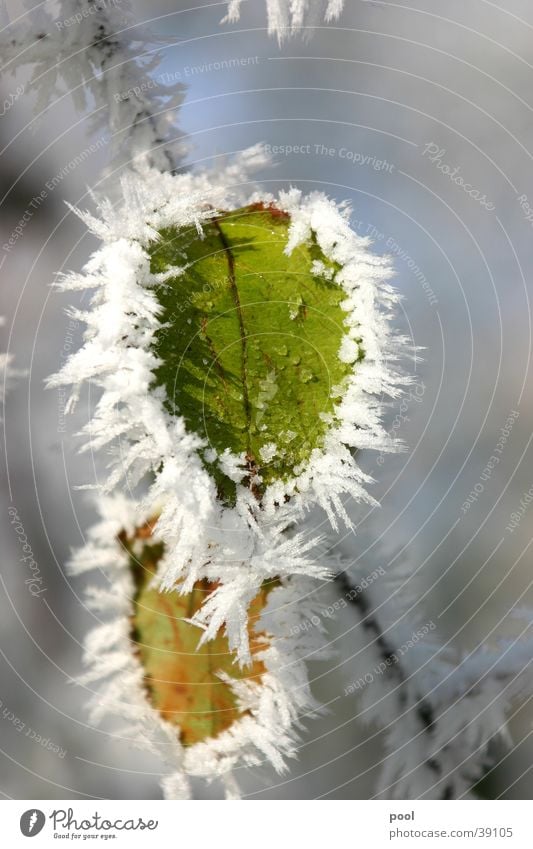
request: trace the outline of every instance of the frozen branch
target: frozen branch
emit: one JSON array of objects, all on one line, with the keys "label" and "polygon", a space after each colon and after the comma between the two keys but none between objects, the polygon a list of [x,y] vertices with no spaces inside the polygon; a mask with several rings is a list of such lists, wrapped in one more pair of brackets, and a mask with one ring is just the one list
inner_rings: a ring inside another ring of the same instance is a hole
[{"label": "frozen branch", "polygon": [[111,0],[61,0],[54,15],[42,9],[29,11],[25,22],[9,32],[8,38],[0,46],[0,57],[4,71],[13,73],[23,65],[32,65],[34,69],[28,88],[38,91],[36,114],[41,116],[59,94],[69,93],[78,111],[83,114],[92,108],[90,115],[92,131],[109,131],[114,168],[124,165],[131,167],[150,166],[162,171],[175,171],[184,152],[181,136],[175,125],[176,114],[184,99],[184,86],[154,73],[162,60],[161,41],[135,24],[127,2],[118,3]]},{"label": "frozen branch", "polygon": [[[386,798],[408,798],[457,799],[471,796],[473,788],[491,765],[491,744],[498,739],[508,745],[507,719],[515,705],[533,694],[533,670],[531,666],[533,640],[523,638],[533,622],[533,613],[528,614],[528,623],[519,639],[500,642],[498,648],[482,647],[461,657],[451,648],[443,648],[436,639],[434,622],[413,626],[410,634],[399,623],[405,616],[408,604],[405,593],[394,604],[394,622],[388,623],[372,600],[376,585],[370,590],[355,589],[343,571],[335,579],[358,619],[353,631],[354,653],[351,659],[355,670],[354,679],[345,689],[345,695],[358,694],[362,709],[358,716],[379,728],[385,735],[386,754],[376,795]],[[389,585],[381,588],[380,598],[388,598]]]}]

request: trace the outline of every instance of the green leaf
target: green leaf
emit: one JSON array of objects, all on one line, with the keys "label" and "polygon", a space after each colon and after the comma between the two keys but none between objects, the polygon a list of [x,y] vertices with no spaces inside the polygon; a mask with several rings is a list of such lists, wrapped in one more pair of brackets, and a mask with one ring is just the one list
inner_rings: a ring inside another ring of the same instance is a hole
[{"label": "green leaf", "polygon": [[[344,331],[343,290],[333,279],[338,267],[324,256],[314,239],[285,255],[290,221],[286,212],[258,204],[231,212],[223,212],[205,224],[202,239],[195,228],[162,230],[161,240],[150,247],[152,273],[163,272],[175,265],[186,269],[155,288],[162,309],[161,328],[156,334],[154,350],[163,363],[156,371],[154,385],[165,386],[169,411],[183,416],[189,430],[205,438],[218,455],[228,448],[234,454],[245,454],[250,475],[259,473],[263,481],[254,488],[258,498],[269,483],[295,476],[295,467],[305,464],[314,448],[321,447],[335,407],[330,390],[342,383],[354,366],[340,361],[338,355]],[[220,497],[230,504],[234,497],[234,485],[215,463],[203,460],[217,481]],[[319,260],[326,275],[311,266]]]},{"label": "green leaf", "polygon": [[233,679],[259,681],[265,670],[263,663],[253,656],[267,644],[265,635],[256,633],[254,628],[271,589],[279,583],[276,579],[265,584],[250,606],[248,625],[253,664],[245,669],[240,668],[221,629],[215,639],[198,648],[202,630],[184,620],[192,617],[217,585],[204,580],[196,582],[191,593],[182,595],[175,591],[163,593],[151,585],[165,547],[151,539],[155,519],[136,531],[131,538],[123,531],[118,539],[128,553],[130,566],[136,587],[132,620],[132,640],[145,674],[144,681],[148,699],[164,720],[174,725],[183,745],[190,745],[217,736],[246,714],[239,709],[231,687],[218,676],[221,670]]}]

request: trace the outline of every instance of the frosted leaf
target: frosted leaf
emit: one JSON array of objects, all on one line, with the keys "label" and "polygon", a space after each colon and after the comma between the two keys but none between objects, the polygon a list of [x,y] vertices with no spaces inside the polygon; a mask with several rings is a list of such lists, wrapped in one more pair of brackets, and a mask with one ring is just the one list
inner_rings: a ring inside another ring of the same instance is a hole
[{"label": "frosted leaf", "polygon": [[[88,448],[111,450],[111,467],[104,491],[152,477],[145,504],[163,503],[157,530],[167,546],[156,576],[165,590],[183,581],[188,590],[204,577],[222,584],[208,605],[205,624],[233,621],[229,641],[241,659],[249,656],[245,636],[246,606],[265,578],[273,575],[268,552],[282,555],[282,574],[324,575],[327,570],[309,559],[291,530],[313,503],[324,508],[334,528],[340,520],[350,526],[342,496],[373,502],[366,489],[370,480],[357,465],[353,449],[396,450],[381,422],[383,396],[396,396],[404,379],[394,369],[401,341],[390,331],[390,310],[395,302],[387,260],[371,255],[367,242],[349,229],[349,211],[317,193],[305,197],[297,190],[281,193],[277,199],[252,195],[243,215],[243,197],[230,186],[245,183],[250,169],[262,158],[256,147],[218,173],[216,182],[208,175],[171,175],[150,171],[122,179],[123,203],[116,207],[102,201],[99,216],[79,213],[103,244],[80,273],[60,278],[61,289],[94,288],[92,302],[85,315],[85,343],[50,381],[50,386],[72,385],[71,405],[75,403],[81,383],[89,381],[102,390],[93,418],[84,428]],[[250,323],[245,398],[240,355],[232,359],[231,345],[243,348],[242,320]],[[307,287],[294,323],[285,308],[303,279]],[[214,232],[228,221],[224,239],[235,244],[232,267]],[[321,264],[336,268],[334,279],[313,278],[310,267],[319,256]],[[242,582],[238,564],[253,563],[248,582]],[[257,262],[262,242],[270,246],[264,262]],[[218,246],[222,261],[210,264]],[[259,226],[247,225],[247,214]],[[234,287],[240,287],[237,309]],[[238,211],[220,216],[219,209]]]},{"label": "frosted leaf", "polygon": [[[100,500],[101,521],[89,532],[87,547],[74,555],[73,568],[78,574],[81,561],[91,561],[109,581],[108,588],[88,591],[87,600],[91,608],[108,613],[105,621],[86,636],[85,647],[86,672],[78,679],[81,686],[99,682],[89,704],[91,722],[98,724],[108,715],[122,718],[126,723],[121,733],[137,745],[162,757],[170,771],[161,783],[167,798],[189,798],[189,777],[222,778],[228,798],[238,798],[238,788],[232,775],[234,767],[269,762],[279,773],[286,770],[286,759],[295,757],[302,716],[310,716],[320,708],[311,694],[303,657],[310,652],[315,658],[328,657],[323,628],[300,628],[300,623],[315,615],[309,578],[294,578],[272,582],[260,592],[248,625],[252,650],[249,667],[240,670],[220,629],[207,652],[197,643],[203,632],[186,618],[192,596],[158,592],[151,585],[151,576],[163,547],[150,516],[124,497],[109,497]],[[195,587],[195,594],[210,593],[210,582],[205,580]]]}]

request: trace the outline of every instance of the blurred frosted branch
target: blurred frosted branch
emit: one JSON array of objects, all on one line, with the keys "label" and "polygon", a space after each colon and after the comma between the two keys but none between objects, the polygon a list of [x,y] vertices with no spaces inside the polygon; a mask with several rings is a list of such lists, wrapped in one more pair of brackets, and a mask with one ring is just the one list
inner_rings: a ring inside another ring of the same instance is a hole
[{"label": "blurred frosted branch", "polygon": [[[434,623],[416,624],[410,612],[414,601],[405,589],[398,595],[388,580],[373,585],[371,590],[355,589],[344,571],[336,579],[357,618],[357,625],[353,630],[353,680],[345,689],[346,697],[357,693],[361,719],[380,728],[385,735],[385,752],[376,797],[406,799],[449,799],[472,798],[472,789],[493,764],[492,745],[497,739],[505,745],[511,744],[507,723],[511,710],[533,694],[533,639],[530,634],[533,612],[523,611],[527,623],[519,638],[499,641],[495,647],[483,646],[469,653],[460,654],[451,647],[443,647],[438,640]],[[396,596],[388,611],[386,601],[392,595]],[[408,629],[401,621],[411,621]]]},{"label": "blurred frosted branch", "polygon": [[83,114],[92,107],[91,126],[92,131],[106,129],[110,130],[112,158],[120,164],[148,165],[163,171],[175,171],[183,154],[183,145],[175,123],[176,113],[184,99],[184,86],[174,81],[165,86],[151,75],[163,59],[157,47],[161,42],[148,32],[136,26],[128,3],[115,0],[97,3],[86,0],[60,0],[53,13],[45,11],[44,6],[29,11],[22,21],[5,30],[0,40],[0,56],[4,71],[13,73],[23,65],[35,66],[29,86],[37,91],[36,115],[40,115],[61,93],[69,92],[78,111]]}]

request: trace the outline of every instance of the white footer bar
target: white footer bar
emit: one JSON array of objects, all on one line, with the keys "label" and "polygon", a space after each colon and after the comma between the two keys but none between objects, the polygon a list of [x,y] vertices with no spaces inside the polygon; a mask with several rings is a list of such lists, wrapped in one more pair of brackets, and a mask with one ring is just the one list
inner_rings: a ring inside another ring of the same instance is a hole
[{"label": "white footer bar", "polygon": [[59,800],[9,801],[0,802],[1,843],[7,847],[45,847],[69,844],[123,847],[157,847],[161,849],[313,849],[344,849],[409,847],[450,849],[468,846],[503,847],[507,849],[532,849],[531,803],[527,801],[394,802],[384,801],[245,801],[241,802],[199,801],[182,802],[133,800],[119,801],[63,801]]}]

